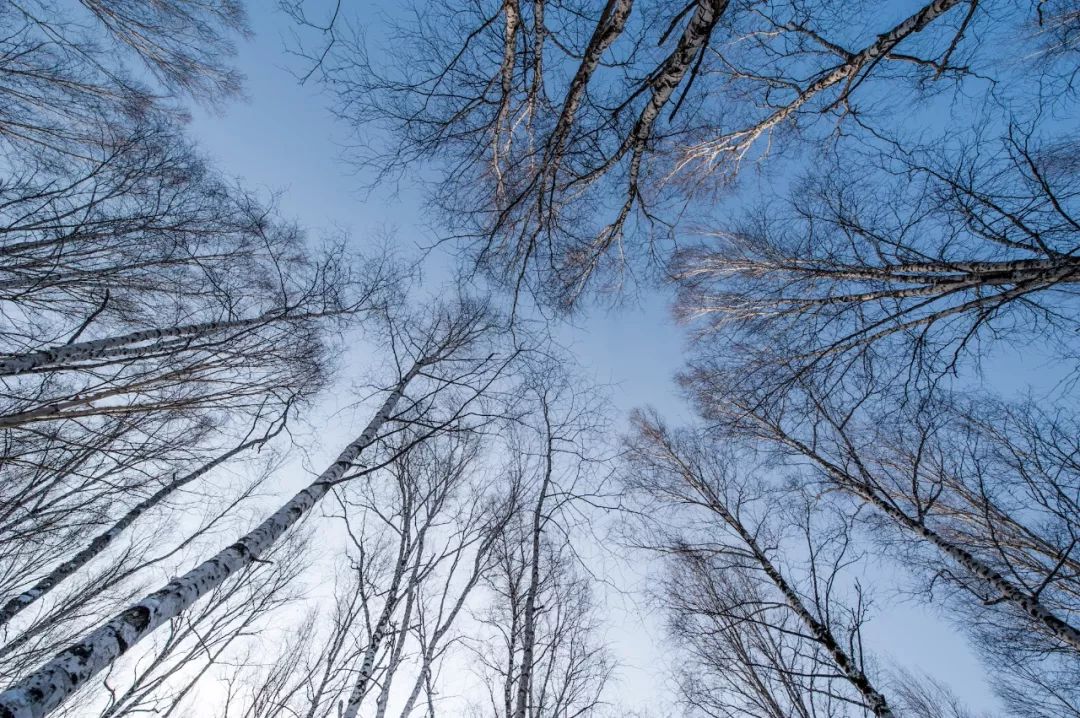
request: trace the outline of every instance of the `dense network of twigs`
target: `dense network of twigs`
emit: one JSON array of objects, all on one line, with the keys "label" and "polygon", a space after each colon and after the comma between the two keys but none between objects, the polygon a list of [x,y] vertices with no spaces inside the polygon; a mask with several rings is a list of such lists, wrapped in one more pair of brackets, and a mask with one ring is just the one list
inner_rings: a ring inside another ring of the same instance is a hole
[{"label": "dense network of twigs", "polygon": [[[345,236],[316,238],[225,173],[186,136],[187,103],[221,106],[243,93],[234,44],[249,33],[244,5],[236,0],[0,0],[0,680],[0,717],[186,715],[256,718],[469,715],[503,718],[592,718],[635,711],[610,690],[619,660],[606,637],[616,555],[648,584],[642,610],[662,616],[669,641],[652,649],[644,671],[676,696],[668,712],[698,718],[976,718],[949,677],[895,666],[875,622],[901,603],[946,617],[975,649],[1003,717],[1080,718],[1080,422],[1076,407],[1080,265],[1080,12],[1068,0],[690,0],[477,0],[418,3],[380,26],[349,1],[283,0],[274,12],[293,28],[300,81],[322,83],[335,116],[365,139],[346,153],[378,182],[421,175],[434,220],[463,268],[455,287],[423,287],[404,259]],[[676,318],[690,328],[680,386],[696,418],[681,427],[651,408],[636,411],[621,435],[604,397],[538,325],[632,289],[668,284]],[[328,447],[303,438],[313,424]]]}]

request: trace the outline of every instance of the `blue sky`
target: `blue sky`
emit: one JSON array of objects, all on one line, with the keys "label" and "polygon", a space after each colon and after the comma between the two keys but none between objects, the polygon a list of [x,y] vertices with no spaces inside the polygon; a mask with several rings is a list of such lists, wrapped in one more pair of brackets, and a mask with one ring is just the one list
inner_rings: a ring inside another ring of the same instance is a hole
[{"label": "blue sky", "polygon": [[[405,252],[430,244],[437,237],[424,218],[418,192],[407,184],[366,194],[360,190],[365,181],[339,159],[347,133],[328,113],[327,100],[314,85],[300,86],[288,69],[292,61],[283,51],[288,22],[267,3],[252,9],[255,37],[242,45],[238,65],[247,78],[247,101],[230,104],[219,113],[195,111],[191,131],[204,150],[227,173],[241,178],[247,186],[269,192],[281,192],[281,212],[314,232],[346,230],[359,248],[391,231]],[[664,296],[655,294],[642,297],[639,304],[611,312],[595,310],[559,330],[558,337],[578,356],[587,373],[612,388],[612,400],[620,412],[649,403],[671,416],[685,413],[672,380],[681,363],[685,338],[669,317]],[[868,630],[867,642],[877,656],[943,678],[976,708],[992,707],[982,672],[964,640],[942,620],[911,604],[895,600],[884,590],[879,597],[877,618]],[[665,678],[651,669],[662,641],[656,622],[634,615],[634,605],[620,596],[610,595],[610,633],[624,666],[619,693],[629,706],[661,696]],[[447,276],[452,260],[437,251],[428,257],[424,272],[436,282]],[[379,5],[373,3],[359,7],[375,18]],[[324,444],[333,444],[334,431],[322,436]],[[627,568],[628,583],[641,577]]]}]

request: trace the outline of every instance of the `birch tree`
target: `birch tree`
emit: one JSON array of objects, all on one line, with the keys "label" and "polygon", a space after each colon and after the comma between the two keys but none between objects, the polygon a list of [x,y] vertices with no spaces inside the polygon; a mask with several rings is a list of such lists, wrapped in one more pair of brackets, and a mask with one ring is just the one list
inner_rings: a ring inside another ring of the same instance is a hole
[{"label": "birch tree", "polygon": [[[826,391],[806,380],[780,403],[751,396],[728,398],[730,409],[721,413],[713,402],[711,414],[737,436],[752,437],[794,459],[806,462],[823,485],[843,492],[873,511],[882,532],[910,549],[903,562],[925,581],[926,596],[936,598],[942,586],[948,587],[948,604],[960,625],[977,640],[990,666],[1001,673],[996,685],[1008,694],[1031,695],[1035,704],[1072,704],[1076,619],[1073,543],[1077,522],[1070,505],[1075,488],[1068,415],[1050,416],[1029,406],[1011,406],[990,400],[970,401],[954,397],[932,397],[915,406],[874,385]],[[1001,428],[987,423],[986,417],[999,417]]]},{"label": "birch tree", "polygon": [[256,563],[250,565],[213,591],[189,613],[171,620],[149,650],[111,667],[97,686],[90,686],[79,695],[80,706],[71,714],[85,714],[87,705],[97,706],[100,718],[117,718],[150,712],[166,716],[182,715],[198,698],[197,689],[201,682],[211,679],[224,665],[245,659],[257,648],[260,635],[274,617],[280,616],[298,600],[297,579],[305,566],[306,536],[294,533],[276,545]]},{"label": "birch tree", "polygon": [[617,0],[593,3],[501,0],[468,7],[425,5],[391,29],[396,57],[407,51],[408,61],[383,64],[348,21],[348,5],[339,8],[329,26],[308,18],[301,3],[290,3],[294,16],[313,30],[304,74],[318,76],[337,97],[336,113],[358,127],[387,129],[392,141],[360,152],[358,160],[391,177],[418,163],[434,163],[440,174],[432,195],[469,262],[516,293],[528,291],[567,310],[593,286],[610,288],[651,256],[665,257],[669,248],[662,243],[698,205],[729,185],[745,159],[761,160],[787,138],[817,141],[850,132],[872,139],[881,126],[893,127],[889,113],[874,110],[899,96],[917,98],[987,79],[972,67],[975,58],[991,79],[1005,71],[999,57],[982,52],[983,36],[999,30],[1018,46],[1030,45],[1030,8],[989,8],[986,3],[950,0],[890,6],[888,13],[828,1],[751,3],[705,0],[672,6]]},{"label": "birch tree", "polygon": [[599,617],[587,577],[582,575],[574,545],[575,525],[591,502],[602,501],[596,474],[602,462],[606,408],[602,396],[576,380],[568,367],[550,358],[531,367],[523,380],[529,409],[507,447],[512,459],[508,481],[513,488],[516,512],[496,542],[492,569],[483,581],[489,600],[478,616],[493,636],[472,641],[494,715],[516,718],[543,715],[593,715],[603,704],[602,695],[614,668],[614,660],[599,636]]},{"label": "birch tree", "polygon": [[322,359],[317,319],[345,320],[376,308],[391,283],[400,279],[382,259],[351,265],[340,246],[321,251],[306,242],[298,228],[273,217],[272,210],[210,171],[182,138],[168,128],[148,127],[83,162],[67,161],[55,172],[32,171],[3,190],[11,193],[3,211],[8,221],[0,270],[6,276],[2,335],[8,346],[0,365],[4,386],[3,427],[74,417],[230,404],[229,397],[257,404],[268,386],[319,385]]},{"label": "birch tree", "polygon": [[[114,147],[98,147],[103,155],[43,165],[10,185],[3,270],[8,277],[0,331],[5,343],[0,425],[5,445],[2,541],[5,547],[3,624],[100,556],[110,556],[109,547],[140,515],[163,508],[185,487],[240,451],[261,445],[288,413],[306,405],[327,382],[329,335],[373,314],[399,291],[400,275],[380,259],[362,268],[368,279],[353,273],[339,247],[312,253],[297,229],[274,219],[268,209],[215,174],[170,127],[155,136],[148,127]],[[75,631],[91,606],[113,592],[135,573],[149,546],[131,547],[93,585],[85,583],[10,636],[4,651],[35,645],[37,651],[53,650],[73,635],[51,632],[62,624]]]},{"label": "birch tree", "polygon": [[512,357],[483,350],[474,356],[491,325],[486,311],[481,305],[464,303],[457,312],[453,307],[444,308],[425,328],[391,327],[391,352],[397,359],[397,377],[382,405],[364,430],[316,480],[284,504],[279,510],[233,544],[118,615],[2,694],[0,705],[15,716],[41,716],[51,711],[73,692],[160,625],[186,611],[196,600],[256,559],[337,484],[353,473],[353,464],[364,449],[370,446],[398,406],[412,382],[419,377],[429,386],[407,400],[406,407],[427,404],[453,389],[462,392],[461,401],[450,404],[448,416],[439,417],[437,427],[454,423],[507,366]]},{"label": "birch tree", "polygon": [[[33,586],[12,597],[0,607],[0,627],[5,626],[10,620],[54,589],[59,584],[109,549],[122,533],[144,514],[154,509],[184,487],[212,471],[218,466],[247,450],[262,446],[284,429],[287,415],[282,415],[277,425],[270,428],[261,436],[252,437],[250,432],[242,442],[194,469],[171,477],[162,486],[127,510],[119,519],[104,531],[96,535],[80,550],[36,580]],[[40,525],[35,523],[34,531],[39,533]]]},{"label": "birch tree", "polygon": [[[495,546],[496,563],[483,582],[489,599],[478,612],[478,618],[491,634],[491,639],[482,640],[480,634],[469,638],[486,692],[486,700],[473,706],[474,715],[517,716],[520,697],[525,686],[524,715],[586,716],[603,714],[605,704],[604,695],[615,669],[615,660],[600,636],[602,629],[600,611],[589,577],[582,573],[569,549],[551,540],[542,542],[537,560],[533,558],[529,544],[520,538],[527,535],[527,525],[510,525],[511,530]],[[525,616],[529,595],[534,597],[530,634],[525,635]],[[532,565],[539,565],[534,587]],[[526,644],[530,647],[528,659],[525,655]]]},{"label": "birch tree", "polygon": [[[773,718],[789,715],[896,715],[870,670],[862,648],[861,629],[866,617],[861,588],[848,580],[849,605],[844,606],[844,570],[858,561],[847,522],[820,518],[809,498],[796,503],[793,516],[782,516],[783,494],[756,478],[739,476],[733,454],[693,431],[671,431],[655,416],[637,415],[634,436],[630,439],[628,486],[644,496],[644,515],[652,517],[644,543],[670,557],[671,568],[660,600],[670,607],[672,630],[688,644],[693,663],[681,681],[684,700],[701,715],[742,713]],[[792,540],[802,542],[802,578],[793,577]],[[795,535],[783,527],[785,523],[797,527]]]},{"label": "birch tree", "polygon": [[[450,633],[472,591],[489,563],[490,546],[505,519],[506,507],[477,478],[482,474],[483,441],[475,430],[431,439],[409,451],[390,469],[389,493],[376,482],[343,491],[343,518],[348,522],[353,561],[361,577],[357,588],[364,615],[362,650],[352,661],[354,680],[340,702],[341,716],[355,718],[364,706],[373,706],[374,715],[410,715],[455,635]],[[388,539],[382,562],[377,560],[375,535],[368,532],[377,527]],[[402,705],[391,707],[395,688],[406,696]],[[357,523],[365,524],[361,534]]]},{"label": "birch tree", "polygon": [[[212,171],[173,127],[148,125],[113,146],[97,146],[98,155],[40,164],[4,187],[6,224],[0,272],[6,275],[0,336],[5,344],[0,395],[0,430],[5,445],[2,541],[6,542],[3,624],[105,551],[138,516],[167,505],[176,492],[240,450],[260,445],[259,437],[288,413],[307,405],[328,380],[330,335],[376,313],[382,303],[399,295],[402,276],[381,258],[355,271],[339,247],[312,249],[297,228],[274,218],[271,209]],[[115,567],[115,579],[130,575],[141,552],[135,551]],[[116,584],[104,579],[95,593],[81,595],[82,604]],[[66,614],[82,615],[78,605],[67,605]]]},{"label": "birch tree", "polygon": [[[335,591],[332,610],[304,625],[326,637],[308,645],[302,658],[282,654],[263,675],[250,671],[233,679],[236,685],[251,684],[235,702],[244,715],[350,715],[408,716],[440,703],[442,665],[452,660],[465,631],[459,624],[466,618],[477,587],[491,570],[495,542],[502,536],[515,504],[503,480],[497,428],[515,416],[500,414],[500,399],[483,415],[432,436],[415,422],[409,430],[383,438],[373,447],[367,481],[346,483],[335,490],[331,517],[345,524],[345,544],[336,563],[341,579]],[[409,414],[400,414],[395,421],[409,422]]]},{"label": "birch tree", "polygon": [[[4,569],[25,586],[9,597],[4,605],[12,616],[4,628],[4,639],[0,644],[4,678],[15,680],[76,639],[106,615],[146,592],[148,577],[171,570],[218,539],[219,534],[237,529],[237,520],[266,486],[282,456],[277,451],[263,450],[240,466],[221,463],[162,493],[150,478],[145,486],[119,484],[113,506],[90,515],[61,535],[49,535],[33,524],[24,538],[11,537],[11,545],[34,544],[38,537],[47,544],[67,538],[69,543],[53,547],[61,562],[27,563],[24,553],[9,556]],[[157,502],[139,502],[144,493],[158,493]],[[108,527],[107,523],[116,510],[122,513],[122,520]],[[57,512],[65,515],[70,507],[59,506]]]},{"label": "birch tree", "polygon": [[[240,75],[230,66],[236,37],[246,35],[246,18],[241,4],[232,0],[209,0],[191,3],[169,1],[147,4],[122,0],[93,0],[65,5],[34,0],[9,0],[0,7],[0,25],[6,29],[0,48],[0,141],[13,148],[79,156],[84,142],[97,140],[108,127],[129,124],[154,114],[178,115],[180,110],[168,100],[178,96],[216,103],[240,93]],[[137,79],[139,73],[154,82]]]},{"label": "birch tree", "polygon": [[704,335],[745,347],[746,362],[786,362],[791,373],[861,365],[896,381],[932,379],[976,362],[997,344],[1018,347],[1033,343],[1075,364],[1075,254],[1079,238],[1075,163],[1063,160],[1073,145],[1050,134],[1014,126],[1004,138],[950,146],[942,142],[909,152],[895,147],[876,158],[880,168],[867,167],[866,158],[854,154],[825,172],[812,174],[782,205],[771,201],[733,230],[677,255],[672,272],[680,293],[677,311]]}]

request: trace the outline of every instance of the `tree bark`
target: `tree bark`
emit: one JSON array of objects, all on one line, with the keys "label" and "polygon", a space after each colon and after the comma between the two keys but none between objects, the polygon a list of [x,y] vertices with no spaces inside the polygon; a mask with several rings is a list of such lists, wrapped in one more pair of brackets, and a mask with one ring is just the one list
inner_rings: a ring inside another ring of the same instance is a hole
[{"label": "tree bark", "polygon": [[553,464],[554,442],[546,401],[543,406],[544,417],[547,434],[547,445],[545,471],[536,505],[533,514],[530,577],[530,583],[527,590],[522,622],[522,656],[517,691],[514,718],[526,718],[531,684],[535,647],[535,634],[536,604],[540,581],[540,555],[543,524],[543,508],[553,473]]},{"label": "tree bark", "polygon": [[23,374],[48,367],[58,369],[75,362],[98,359],[126,359],[136,357],[154,349],[154,345],[138,346],[156,340],[206,336],[236,329],[243,329],[278,321],[302,321],[330,314],[308,312],[289,314],[287,309],[275,309],[251,318],[226,321],[209,322],[137,331],[111,337],[57,346],[33,352],[9,356],[0,361],[0,377]]},{"label": "tree bark", "polygon": [[363,450],[373,443],[379,430],[388,419],[410,381],[420,372],[422,365],[418,362],[403,376],[364,430],[313,483],[301,491],[252,531],[211,558],[124,611],[74,645],[57,655],[40,669],[0,694],[0,718],[42,718],[120,656],[162,624],[179,615],[201,597],[254,560],[303,517],[342,477]]},{"label": "tree bark", "polygon": [[[279,429],[271,434],[242,443],[225,453],[195,470],[169,483],[147,498],[130,509],[107,530],[99,534],[71,558],[57,566],[28,589],[7,601],[0,609],[0,629],[19,613],[47,594],[63,581],[72,575],[108,548],[115,539],[144,513],[159,504],[176,491],[247,449],[264,443],[278,433]],[[5,652],[0,649],[0,656]]]},{"label": "tree bark", "polygon": [[[375,669],[375,661],[380,647],[385,637],[399,599],[400,584],[409,560],[412,515],[410,510],[411,496],[406,499],[405,509],[402,513],[404,519],[397,560],[383,608],[373,628],[368,644],[365,651],[360,671],[340,718],[356,718],[362,701],[367,694],[369,685]],[[421,535],[421,551],[424,539]]]},{"label": "tree bark", "polygon": [[1037,596],[1025,591],[994,569],[963,548],[955,544],[927,526],[924,520],[913,518],[880,495],[868,482],[859,479],[819,454],[811,447],[784,433],[782,429],[777,428],[781,443],[788,445],[814,461],[843,488],[880,510],[904,529],[928,541],[968,572],[998,591],[1001,597],[1017,607],[1030,618],[1044,626],[1050,634],[1073,649],[1080,651],[1080,630],[1059,617],[1043,605]]}]

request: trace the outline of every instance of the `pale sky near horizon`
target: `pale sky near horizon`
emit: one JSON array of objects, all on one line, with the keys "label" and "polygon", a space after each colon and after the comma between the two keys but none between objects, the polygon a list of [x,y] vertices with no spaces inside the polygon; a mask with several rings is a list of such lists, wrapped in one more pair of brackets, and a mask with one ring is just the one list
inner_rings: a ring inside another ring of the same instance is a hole
[{"label": "pale sky near horizon", "polygon": [[[241,45],[238,66],[247,77],[248,100],[227,105],[218,115],[196,109],[191,127],[195,139],[224,172],[241,178],[248,187],[281,193],[281,212],[316,233],[321,229],[345,229],[359,246],[391,228],[403,248],[429,244],[437,237],[423,218],[418,192],[404,184],[396,194],[378,189],[368,197],[361,191],[362,181],[339,157],[346,132],[329,114],[326,98],[314,84],[301,87],[287,69],[291,61],[282,48],[289,20],[266,4],[251,8],[254,38]],[[647,403],[672,416],[685,413],[672,379],[681,365],[685,338],[670,317],[661,294],[646,294],[637,306],[619,311],[592,311],[558,333],[596,381],[612,386],[613,402],[619,413]],[[975,708],[986,709],[995,707],[980,667],[964,639],[944,620],[908,602],[898,600],[886,589],[879,593],[876,617],[866,631],[867,647],[882,660],[941,677]],[[624,667],[615,691],[629,706],[655,698],[663,716],[666,679],[653,669],[654,658],[665,643],[656,617],[635,616],[629,602],[611,594],[612,616],[608,630]],[[356,17],[376,18],[379,3],[344,3]],[[428,260],[427,271],[434,277],[444,273],[452,260],[436,252]]]}]

